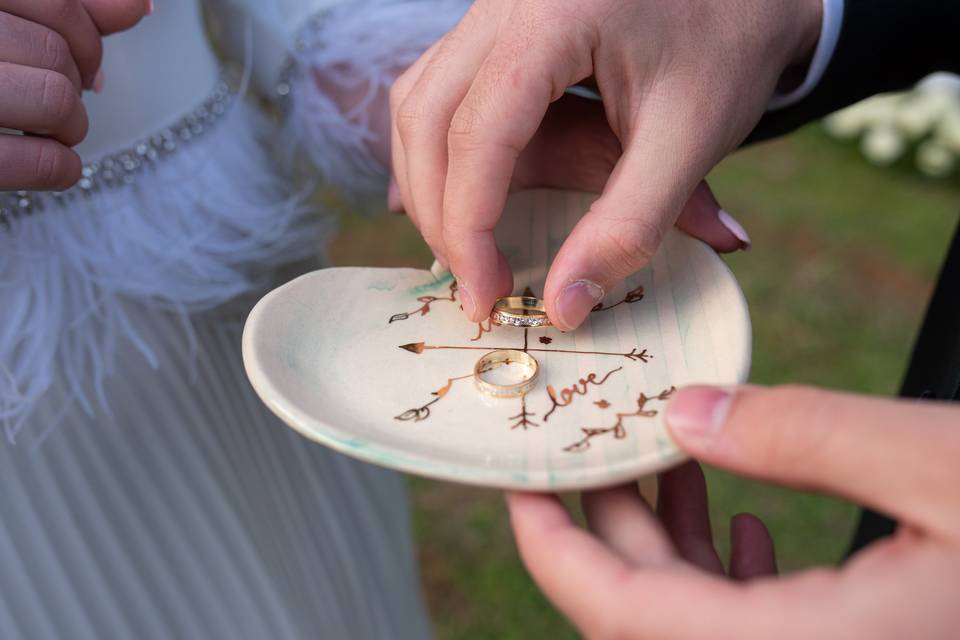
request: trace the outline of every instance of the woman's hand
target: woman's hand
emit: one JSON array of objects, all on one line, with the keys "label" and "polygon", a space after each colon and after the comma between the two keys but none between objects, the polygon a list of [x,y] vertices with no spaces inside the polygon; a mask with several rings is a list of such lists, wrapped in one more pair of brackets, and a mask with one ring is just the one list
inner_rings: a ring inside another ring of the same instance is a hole
[{"label": "woman's hand", "polygon": [[81,160],[70,148],[85,137],[88,125],[86,112],[80,98],[81,90],[94,88],[103,78],[98,76],[102,53],[101,36],[132,26],[151,10],[149,0],[0,0],[0,127],[21,131],[28,135],[0,135],[0,190],[23,190],[66,189],[80,178]]},{"label": "woman's hand", "polygon": [[767,576],[773,569],[772,552],[760,524],[749,518],[734,524],[732,581],[723,577],[711,543],[701,479],[689,467],[667,474],[661,486],[660,522],[633,489],[616,489],[585,496],[584,503],[591,534],[576,527],[559,502],[553,497],[519,494],[509,496],[513,526],[523,560],[544,592],[589,638],[862,638],[952,638],[960,624],[957,596],[960,588],[960,408],[932,402],[880,400],[802,388],[724,390],[694,387],[679,392],[667,409],[667,420],[677,444],[698,460],[751,477],[798,488],[837,494],[899,518],[898,533],[861,551],[840,569],[820,568],[777,579]]},{"label": "woman's hand", "polygon": [[604,98],[605,118],[623,150],[599,200],[571,234],[552,265],[545,291],[548,314],[560,329],[575,329],[606,290],[646,263],[700,181],[717,162],[740,143],[758,121],[785,70],[808,59],[819,36],[822,0],[625,1],[619,0],[478,0],[457,27],[428,51],[397,82],[391,95],[393,164],[402,203],[439,259],[446,261],[458,277],[465,311],[475,321],[487,315],[496,297],[509,292],[512,276],[492,236],[521,153],[540,128],[550,104],[560,98],[566,88],[591,77]]}]

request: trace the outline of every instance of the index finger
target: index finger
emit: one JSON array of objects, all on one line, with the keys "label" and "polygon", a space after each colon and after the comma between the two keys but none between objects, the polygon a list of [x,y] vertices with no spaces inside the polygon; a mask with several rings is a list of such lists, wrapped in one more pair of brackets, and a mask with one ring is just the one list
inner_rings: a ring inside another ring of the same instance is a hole
[{"label": "index finger", "polygon": [[[463,283],[475,303],[471,320],[478,321],[487,316],[497,296],[506,294],[511,280],[509,269],[497,250],[493,232],[504,206],[517,158],[539,128],[550,103],[560,97],[566,88],[590,74],[591,62],[589,45],[585,42],[573,44],[573,54],[569,47],[578,38],[573,25],[563,32],[549,23],[537,30],[533,41],[518,29],[498,42],[480,68],[473,83],[453,117],[448,134],[448,164],[443,203],[443,239],[451,269]],[[516,25],[537,17],[522,16],[513,20]]]}]

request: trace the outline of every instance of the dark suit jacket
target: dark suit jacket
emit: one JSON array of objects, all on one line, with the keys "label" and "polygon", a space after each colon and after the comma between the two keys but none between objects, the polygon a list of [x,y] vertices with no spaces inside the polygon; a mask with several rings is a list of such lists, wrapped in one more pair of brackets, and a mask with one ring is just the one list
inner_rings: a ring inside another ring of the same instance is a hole
[{"label": "dark suit jacket", "polygon": [[[807,98],[788,108],[767,114],[748,139],[748,143],[784,134],[802,125],[875,94],[908,88],[934,71],[960,71],[960,0],[846,0],[842,29],[833,58],[818,86]],[[902,396],[960,401],[960,233],[959,229],[942,271],[902,387]],[[892,532],[896,523],[878,514],[865,511],[851,549],[855,551],[878,537]]]},{"label": "dark suit jacket", "polygon": [[960,3],[955,0],[846,0],[842,28],[832,59],[821,81],[812,93],[798,104],[772,113],[764,118],[751,136],[751,141],[782,135],[806,123],[873,95],[907,88],[934,71],[952,71],[960,73]]},{"label": "dark suit jacket", "polygon": [[[942,70],[960,72],[960,0],[846,0],[842,29],[833,57],[820,83],[810,95],[796,105],[766,115],[747,141],[753,142],[785,133],[843,107],[875,94],[908,88],[930,73]],[[947,259],[903,388],[904,396],[960,400],[960,235]]]}]

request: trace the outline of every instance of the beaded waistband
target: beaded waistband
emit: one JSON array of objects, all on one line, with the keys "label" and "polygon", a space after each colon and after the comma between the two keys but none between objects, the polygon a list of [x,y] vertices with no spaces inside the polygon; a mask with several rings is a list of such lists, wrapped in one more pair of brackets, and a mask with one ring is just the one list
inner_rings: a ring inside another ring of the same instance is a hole
[{"label": "beaded waistband", "polygon": [[236,95],[227,80],[220,80],[210,95],[197,107],[174,124],[127,148],[84,164],[81,178],[76,185],[62,192],[46,192],[32,191],[0,192],[0,230],[9,229],[15,220],[43,211],[48,204],[65,204],[79,197],[87,197],[100,191],[133,184],[139,175],[171,156],[193,141],[201,137],[222,119]]}]

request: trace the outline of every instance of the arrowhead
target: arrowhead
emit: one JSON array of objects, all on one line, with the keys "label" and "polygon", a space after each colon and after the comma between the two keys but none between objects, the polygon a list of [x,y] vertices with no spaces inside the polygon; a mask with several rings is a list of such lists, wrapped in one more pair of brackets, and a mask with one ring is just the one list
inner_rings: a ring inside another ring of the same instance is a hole
[{"label": "arrowhead", "polygon": [[398,346],[400,348],[406,350],[412,353],[418,354],[422,354],[425,347],[425,343],[421,342],[417,343],[412,343]]}]

